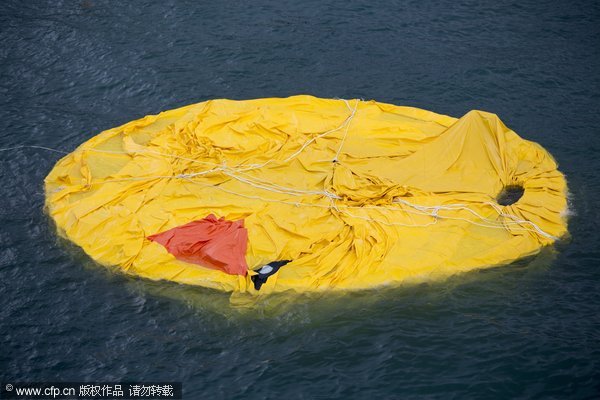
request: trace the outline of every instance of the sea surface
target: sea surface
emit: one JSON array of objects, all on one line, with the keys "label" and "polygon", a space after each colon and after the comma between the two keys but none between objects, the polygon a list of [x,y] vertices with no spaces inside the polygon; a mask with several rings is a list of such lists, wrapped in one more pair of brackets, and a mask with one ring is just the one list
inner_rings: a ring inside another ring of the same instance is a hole
[{"label": "sea surface", "polygon": [[523,137],[540,143],[553,154],[567,177],[571,195],[570,239],[532,258],[499,268],[465,274],[439,283],[316,297],[274,296],[251,310],[231,303],[228,295],[205,289],[131,278],[95,264],[78,248],[58,238],[44,210],[43,180],[61,154],[32,147],[0,152],[0,382],[37,381],[180,381],[186,399],[530,399],[600,399],[600,68],[600,3],[591,1],[289,1],[111,1],[0,1],[0,147],[30,145],[70,151],[100,131],[149,114],[213,98],[241,99],[308,94],[324,97],[359,98],[419,107],[458,117],[473,109],[492,111]]}]

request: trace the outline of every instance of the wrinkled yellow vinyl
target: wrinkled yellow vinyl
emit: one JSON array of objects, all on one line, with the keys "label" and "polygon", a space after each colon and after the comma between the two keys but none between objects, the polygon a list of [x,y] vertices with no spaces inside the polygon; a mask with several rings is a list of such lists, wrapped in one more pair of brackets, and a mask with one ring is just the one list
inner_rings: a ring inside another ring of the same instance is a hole
[{"label": "wrinkled yellow vinyl", "polygon": [[[241,101],[212,100],[149,116],[100,133],[58,162],[46,179],[46,206],[61,233],[79,246],[96,261],[142,277],[208,287],[226,291],[256,293],[249,276],[237,276],[178,260],[159,244],[148,240],[149,236],[213,214],[231,220],[244,219],[248,233],[247,261],[250,271],[274,260],[292,259],[263,285],[260,294],[292,289],[298,292],[357,289],[434,280],[465,271],[500,265],[537,252],[566,234],[566,182],[552,157],[540,145],[522,139],[492,114],[475,110],[458,119],[415,108],[358,100],[322,99],[309,96]],[[508,185],[520,185],[525,191],[516,203],[504,206],[497,203],[498,194]]]}]

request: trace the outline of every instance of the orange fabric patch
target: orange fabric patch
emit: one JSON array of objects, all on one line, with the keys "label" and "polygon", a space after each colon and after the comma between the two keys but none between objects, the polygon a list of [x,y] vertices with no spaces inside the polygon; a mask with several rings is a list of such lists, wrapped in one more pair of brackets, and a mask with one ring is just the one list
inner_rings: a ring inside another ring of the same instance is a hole
[{"label": "orange fabric patch", "polygon": [[248,268],[245,256],[247,248],[248,233],[243,220],[229,221],[223,218],[217,219],[215,215],[211,214],[206,218],[188,223],[154,235],[148,236],[149,240],[159,243],[178,259],[187,262],[218,270],[234,275],[246,275]]}]

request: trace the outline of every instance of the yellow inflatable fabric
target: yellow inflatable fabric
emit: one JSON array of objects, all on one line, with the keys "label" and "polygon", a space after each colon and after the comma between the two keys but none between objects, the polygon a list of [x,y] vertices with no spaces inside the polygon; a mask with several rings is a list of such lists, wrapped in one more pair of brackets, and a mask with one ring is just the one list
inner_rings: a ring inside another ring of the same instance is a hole
[{"label": "yellow inflatable fabric", "polygon": [[[496,115],[475,110],[458,119],[423,110],[370,101],[316,98],[304,95],[285,98],[269,98],[243,101],[211,100],[149,116],[100,133],[60,160],[45,180],[47,209],[61,233],[101,264],[119,267],[127,273],[155,280],[167,280],[226,291],[256,293],[251,280],[254,269],[275,260],[293,260],[264,283],[259,294],[292,290],[299,292],[360,289],[436,280],[456,273],[501,265],[532,254],[566,234],[567,184],[552,157],[538,144],[524,140],[505,126]],[[162,246],[146,237],[212,215],[230,220],[244,220],[248,233],[246,260],[250,271],[247,276],[232,275],[176,259]],[[512,204],[500,205],[497,196],[508,186],[524,188],[523,196]]]}]

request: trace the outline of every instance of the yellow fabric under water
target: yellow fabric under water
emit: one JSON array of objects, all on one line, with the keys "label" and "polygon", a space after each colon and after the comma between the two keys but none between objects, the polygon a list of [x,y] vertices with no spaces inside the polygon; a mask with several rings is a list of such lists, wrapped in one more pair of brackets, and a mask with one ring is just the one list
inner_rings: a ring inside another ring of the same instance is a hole
[{"label": "yellow fabric under water", "polygon": [[[229,291],[255,293],[250,277],[234,276],[175,259],[164,247],[146,237],[213,214],[231,220],[244,219],[249,237],[246,257],[250,270],[280,259],[293,260],[263,285],[260,294],[292,289],[300,292],[368,288],[384,285],[440,279],[456,273],[503,264],[534,253],[566,233],[566,181],[551,156],[540,145],[522,139],[492,114],[475,110],[458,119],[415,108],[390,105],[371,101],[321,99],[309,96],[241,101],[213,100],[149,116],[100,133],[58,162],[46,179],[46,205],[60,232],[101,264],[118,266],[130,274]],[[504,186],[522,185],[525,194],[513,205],[501,206],[495,200]]]}]

